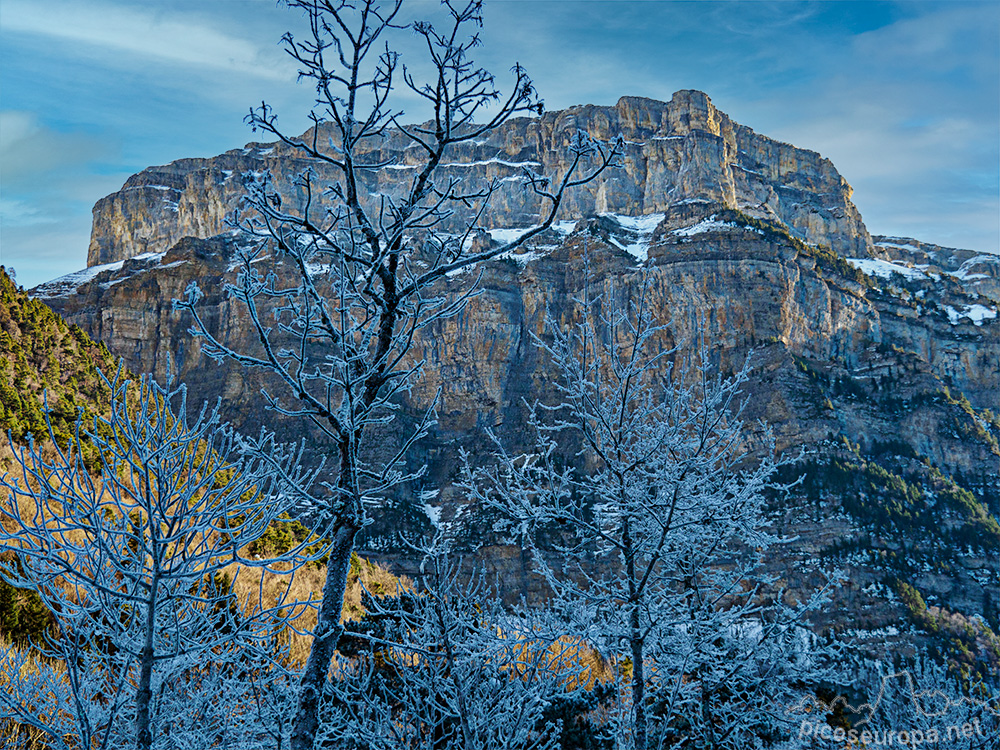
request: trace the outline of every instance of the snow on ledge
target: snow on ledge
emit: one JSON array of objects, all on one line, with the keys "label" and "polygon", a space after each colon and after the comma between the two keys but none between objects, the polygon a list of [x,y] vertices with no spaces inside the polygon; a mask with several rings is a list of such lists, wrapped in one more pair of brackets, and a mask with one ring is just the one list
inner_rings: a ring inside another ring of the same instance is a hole
[{"label": "snow on ledge", "polygon": [[893,248],[910,251],[919,252],[922,249],[912,243],[909,238],[887,237],[879,241],[874,242],[875,246]]},{"label": "snow on ledge", "polygon": [[539,167],[543,165],[539,162],[535,161],[513,162],[497,158],[470,162],[456,162],[443,164],[439,165],[443,168],[457,167],[466,168],[493,164],[497,164],[508,167],[516,168],[532,166]]},{"label": "snow on ledge", "polygon": [[[73,273],[62,276],[39,285],[33,291],[33,296],[44,299],[48,298],[67,297],[77,293],[80,287],[91,281],[104,271],[121,271],[127,261],[125,260],[89,267]],[[162,252],[146,252],[126,260],[136,260],[151,262],[159,262],[166,253]]]},{"label": "snow on ledge", "polygon": [[961,311],[949,305],[945,305],[945,310],[952,325],[958,325],[962,318],[968,318],[975,326],[981,326],[984,320],[995,319],[997,316],[997,310],[980,304],[965,305]]},{"label": "snow on ledge", "polygon": [[898,274],[908,280],[922,280],[928,278],[927,274],[916,268],[878,259],[862,258],[846,258],[847,262],[867,275],[888,279],[894,274]]},{"label": "snow on ledge", "polygon": [[747,231],[763,234],[762,231],[749,225],[740,227],[737,223],[721,221],[716,219],[715,215],[708,217],[691,226],[679,228],[672,231],[675,236],[684,237],[689,237],[704,233],[738,228]]}]

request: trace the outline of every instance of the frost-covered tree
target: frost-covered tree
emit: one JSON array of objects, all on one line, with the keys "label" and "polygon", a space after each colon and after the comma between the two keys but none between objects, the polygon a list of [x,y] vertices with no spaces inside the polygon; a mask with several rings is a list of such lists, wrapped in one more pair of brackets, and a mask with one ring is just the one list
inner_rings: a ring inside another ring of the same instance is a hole
[{"label": "frost-covered tree", "polygon": [[742,421],[741,390],[751,376],[748,364],[732,377],[721,377],[703,346],[686,359],[664,344],[666,329],[654,323],[649,304],[650,271],[644,271],[629,293],[606,283],[604,295],[592,295],[589,284],[576,302],[576,322],[564,328],[549,320],[549,339],[537,341],[552,363],[561,404],[536,407],[531,421],[538,441],[528,454],[512,455],[499,448],[499,466],[468,473],[468,492],[477,505],[499,514],[498,530],[532,545],[536,567],[552,591],[555,604],[600,651],[615,661],[624,688],[607,720],[618,747],[642,749],[665,746],[736,748],[780,733],[793,682],[815,667],[814,644],[797,622],[816,599],[790,610],[781,604],[782,592],[768,590],[771,581],[758,570],[762,550],[774,540],[765,528],[765,495],[778,462],[766,428],[752,435]]},{"label": "frost-covered tree", "polygon": [[542,611],[508,612],[483,579],[460,570],[460,564],[439,553],[426,556],[415,587],[386,599],[367,598],[367,616],[347,629],[337,663],[338,678],[332,681],[324,708],[319,737],[329,746],[375,750],[547,750],[558,747],[560,726],[546,718],[546,710],[554,700],[573,693],[588,678],[579,640],[563,639],[552,618]]},{"label": "frost-covered tree", "polygon": [[[310,28],[306,39],[284,36],[285,48],[300,66],[300,77],[315,85],[317,103],[310,116],[314,127],[302,138],[283,132],[272,109],[265,104],[248,115],[252,127],[277,138],[300,158],[336,170],[333,182],[325,185],[310,167],[301,172],[284,196],[268,174],[247,176],[247,195],[234,223],[243,240],[235,281],[225,287],[230,298],[243,309],[257,345],[238,351],[216,336],[199,314],[197,286],[179,304],[194,316],[194,332],[208,356],[271,372],[275,389],[264,394],[273,410],[309,421],[328,441],[333,476],[324,501],[302,509],[302,517],[329,529],[332,545],[320,610],[305,671],[292,740],[294,750],[311,749],[317,726],[319,702],[341,632],[340,616],[350,558],[357,534],[369,521],[369,509],[411,476],[402,466],[408,452],[433,419],[433,408],[390,456],[371,451],[371,433],[395,418],[399,399],[422,369],[410,355],[415,335],[435,321],[458,313],[466,298],[443,295],[440,284],[446,276],[511,250],[551,226],[567,190],[589,180],[612,163],[618,151],[578,133],[569,147],[567,169],[555,180],[538,173],[536,164],[524,164],[519,187],[499,179],[472,185],[443,170],[446,155],[456,146],[481,140],[516,115],[540,113],[542,105],[524,69],[515,65],[510,93],[503,96],[490,73],[476,66],[471,57],[482,23],[481,0],[444,1],[441,23],[402,21],[402,2],[367,0],[289,0],[288,6],[303,13]],[[491,198],[501,189],[524,189],[541,206],[537,224],[503,246],[484,246],[474,240]],[[369,196],[365,175],[387,168],[400,177],[392,190]],[[399,103],[415,97],[431,115],[423,125],[405,125]],[[413,62],[401,58],[402,33],[422,51]],[[381,160],[379,148],[390,141],[399,156]]]},{"label": "frost-covered tree", "polygon": [[[310,477],[298,469],[298,455],[263,437],[252,445],[271,450],[266,462],[245,450],[246,441],[221,425],[218,412],[204,408],[189,415],[184,390],[163,388],[149,378],[132,383],[119,375],[109,383],[111,411],[88,426],[78,420],[75,437],[65,449],[53,441],[15,449],[17,467],[0,479],[7,496],[0,505],[0,550],[5,553],[0,575],[8,584],[37,593],[55,619],[55,629],[31,648],[11,649],[0,659],[0,718],[43,732],[47,748],[271,747],[266,720],[275,716],[261,701],[288,679],[278,646],[286,619],[303,608],[260,586],[265,568],[288,576],[306,557],[259,561],[244,558],[245,550],[275,523],[282,523],[290,493],[308,485]],[[85,451],[95,463],[99,473],[90,473],[84,462]],[[236,585],[239,578],[250,579],[241,590]]]},{"label": "frost-covered tree", "polygon": [[843,663],[838,683],[850,685],[849,695],[835,695],[824,700],[808,697],[786,709],[794,726],[787,747],[802,750],[835,746],[868,747],[918,747],[930,750],[998,750],[1000,742],[1000,677],[993,675],[982,678],[951,670],[925,657],[907,660],[894,666],[880,661],[855,657]]}]

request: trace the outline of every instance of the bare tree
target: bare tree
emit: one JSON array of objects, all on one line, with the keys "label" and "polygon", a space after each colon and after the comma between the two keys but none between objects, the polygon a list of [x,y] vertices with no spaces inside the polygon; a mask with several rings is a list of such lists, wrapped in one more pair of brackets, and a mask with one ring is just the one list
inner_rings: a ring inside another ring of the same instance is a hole
[{"label": "bare tree", "polygon": [[[259,346],[240,352],[213,335],[198,311],[199,290],[194,285],[179,306],[194,315],[194,333],[209,356],[272,372],[279,389],[264,395],[275,411],[307,420],[329,439],[335,474],[324,502],[302,510],[304,515],[330,531],[332,546],[319,615],[305,672],[292,740],[294,750],[313,747],[320,699],[341,630],[340,619],[349,560],[358,533],[368,522],[368,507],[411,476],[401,467],[408,452],[433,420],[433,407],[393,455],[365,458],[372,431],[394,419],[400,395],[407,391],[422,368],[410,355],[415,336],[433,322],[457,313],[469,295],[445,296],[437,285],[448,275],[511,250],[550,227],[568,190],[591,179],[614,162],[618,151],[578,133],[571,144],[567,170],[554,182],[525,163],[521,183],[543,206],[538,223],[509,244],[485,248],[473,241],[491,197],[505,185],[499,180],[473,186],[443,174],[444,157],[454,146],[482,139],[516,115],[539,113],[542,106],[524,69],[514,66],[511,94],[502,96],[491,75],[470,59],[482,25],[481,0],[444,1],[443,24],[400,22],[402,1],[290,0],[288,6],[304,12],[311,32],[304,41],[285,35],[286,50],[301,65],[300,76],[315,84],[317,95],[311,129],[302,139],[283,133],[271,108],[264,104],[247,118],[253,127],[274,136],[300,157],[335,169],[337,179],[324,186],[310,168],[297,175],[293,195],[282,195],[267,173],[248,179],[244,210],[233,221],[245,239],[236,281],[226,287],[229,297],[242,306]],[[398,87],[426,104],[432,119],[421,125],[405,125],[394,103]],[[391,194],[367,195],[365,175],[390,166],[405,178]],[[415,35],[425,55],[415,69],[404,64],[394,42],[400,32]],[[407,163],[379,158],[379,146],[392,140]],[[282,264],[284,274],[259,272],[260,262],[270,256]]]},{"label": "bare tree", "polygon": [[617,747],[643,749],[662,746],[737,748],[778,721],[792,680],[815,668],[813,645],[796,623],[818,598],[791,610],[781,606],[781,591],[766,597],[767,577],[756,570],[761,552],[773,539],[765,530],[765,494],[778,463],[766,430],[755,442],[741,423],[739,395],[751,372],[747,365],[729,379],[716,373],[703,346],[675,367],[678,350],[662,346],[665,329],[653,323],[649,299],[651,270],[644,269],[629,292],[607,282],[604,295],[591,295],[589,281],[576,304],[578,322],[564,331],[549,320],[550,341],[537,340],[558,372],[559,405],[536,407],[531,421],[538,439],[530,454],[510,455],[499,446],[499,466],[467,473],[467,489],[480,506],[500,513],[499,529],[532,545],[536,566],[553,592],[556,604],[584,635],[620,664],[628,687],[611,718]]},{"label": "bare tree", "polygon": [[425,556],[421,575],[413,589],[382,600],[368,598],[368,614],[345,633],[338,665],[339,678],[331,683],[320,732],[323,741],[337,747],[382,750],[546,750],[557,747],[560,727],[544,718],[553,697],[566,694],[582,681],[578,640],[559,639],[562,632],[545,611],[510,613],[491,591],[485,579],[461,571],[459,563],[437,552]]},{"label": "bare tree", "polygon": [[[252,706],[255,696],[247,691],[266,673],[280,683],[285,671],[276,647],[287,617],[302,611],[280,594],[264,593],[258,569],[254,601],[241,600],[235,588],[238,576],[261,566],[289,574],[308,557],[261,561],[245,559],[243,551],[273,524],[281,522],[291,491],[310,482],[298,467],[299,455],[262,438],[271,450],[267,461],[243,455],[243,440],[220,424],[218,413],[205,408],[189,417],[183,388],[171,391],[146,378],[133,385],[119,374],[110,385],[110,415],[96,418],[89,428],[78,422],[74,441],[64,450],[55,443],[17,448],[18,469],[0,479],[9,496],[0,507],[0,549],[13,558],[0,567],[0,576],[12,585],[37,592],[56,620],[56,631],[34,646],[38,652],[10,650],[0,661],[7,684],[0,698],[0,716],[45,731],[50,747],[82,748],[162,745],[168,735],[174,747],[250,742],[268,730],[250,726],[258,712],[233,708]],[[96,454],[99,476],[89,474],[84,463],[85,452]]]},{"label": "bare tree", "polygon": [[813,696],[807,697],[786,709],[794,730],[787,748],[820,748],[834,745],[863,747],[894,746],[922,747],[932,750],[997,750],[1000,746],[1000,692],[997,675],[977,676],[962,670],[952,670],[924,656],[903,660],[894,665],[856,655],[844,662],[838,679],[833,684],[851,684],[849,695],[836,695],[824,701]]}]

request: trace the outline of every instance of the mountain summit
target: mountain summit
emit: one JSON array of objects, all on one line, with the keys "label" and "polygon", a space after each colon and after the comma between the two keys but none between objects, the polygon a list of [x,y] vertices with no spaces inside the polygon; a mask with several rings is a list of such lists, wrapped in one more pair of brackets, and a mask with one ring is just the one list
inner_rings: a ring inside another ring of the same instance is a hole
[{"label": "mountain summit", "polygon": [[[867,256],[872,250],[871,239],[851,198],[852,190],[828,158],[760,135],[719,111],[702,91],[678,91],[669,103],[635,97],[623,97],[612,107],[585,105],[511,121],[484,140],[458,146],[450,154],[449,171],[474,185],[493,177],[517,183],[522,167],[543,166],[546,174],[561,174],[566,168],[567,146],[578,129],[600,140],[623,140],[622,166],[569,194],[563,210],[565,218],[609,212],[636,216],[654,213],[685,203],[712,203],[784,226],[805,242],[835,246],[846,255]],[[238,204],[243,192],[241,173],[269,170],[280,188],[288,188],[291,179],[306,165],[284,144],[251,144],[210,159],[185,159],[144,170],[128,179],[122,189],[96,203],[87,265],[93,267],[152,252],[163,252],[183,237],[209,237],[226,231],[225,218]],[[389,136],[371,156],[370,163],[382,166],[363,173],[369,193],[392,193],[412,178],[412,165],[401,138]],[[487,226],[526,226],[535,221],[537,205],[528,191],[508,190],[497,196],[485,218]],[[328,167],[316,165],[320,178],[337,179]]]}]

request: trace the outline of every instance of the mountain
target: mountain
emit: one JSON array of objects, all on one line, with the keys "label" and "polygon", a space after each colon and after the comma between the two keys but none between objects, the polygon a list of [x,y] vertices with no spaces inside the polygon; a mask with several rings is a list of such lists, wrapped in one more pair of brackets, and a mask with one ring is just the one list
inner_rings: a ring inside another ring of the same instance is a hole
[{"label": "mountain", "polygon": [[[398,529],[418,530],[453,520],[462,498],[451,484],[457,468],[456,443],[480,458],[490,450],[482,428],[489,425],[514,446],[526,444],[524,403],[553,397],[546,365],[530,338],[544,334],[545,311],[562,322],[586,278],[585,261],[599,286],[634,291],[642,268],[648,269],[652,306],[674,342],[688,344],[704,334],[724,372],[738,367],[753,350],[754,377],[747,393],[748,417],[772,424],[781,452],[803,456],[790,475],[804,480],[788,499],[775,498],[772,523],[791,540],[772,549],[769,565],[793,592],[816,584],[815,567],[842,567],[846,578],[819,624],[845,631],[877,651],[924,642],[977,670],[997,667],[1000,589],[1000,495],[998,491],[1000,339],[997,311],[1000,258],[905,239],[870,236],[851,198],[851,188],[830,162],[811,151],[774,141],[732,121],[699,92],[681,91],[669,103],[626,97],[612,107],[584,106],[510,122],[486,140],[456,149],[444,171],[474,184],[493,177],[509,188],[498,195],[475,242],[494,243],[535,221],[535,203],[519,184],[520,166],[541,164],[553,173],[565,168],[565,148],[575,129],[624,142],[623,166],[572,193],[555,226],[517,253],[487,263],[479,283],[482,292],[459,315],[424,331],[412,354],[426,361],[425,378],[404,402],[401,419],[413,419],[442,386],[439,425],[410,458],[430,468],[424,483],[396,498],[365,538],[369,554],[405,570],[409,560],[391,541]],[[223,341],[251,343],[249,329],[222,289],[239,239],[224,224],[243,192],[241,174],[268,170],[286,194],[294,194],[292,179],[307,164],[279,144],[255,144],[208,159],[188,159],[142,171],[96,205],[88,269],[37,287],[32,293],[123,357],[135,371],[164,373],[169,355],[196,396],[222,399],[227,417],[249,429],[265,422],[323,452],[321,437],[262,410],[261,373],[207,363],[171,303],[195,279],[205,292],[205,318]],[[391,136],[380,143],[363,188],[374,199],[401,189],[413,164],[399,140]],[[538,594],[522,573],[520,552],[483,534],[473,542],[513,593]],[[442,292],[457,294],[474,284],[474,274],[456,274],[443,281]],[[400,431],[387,429],[378,440],[390,450]]]}]

